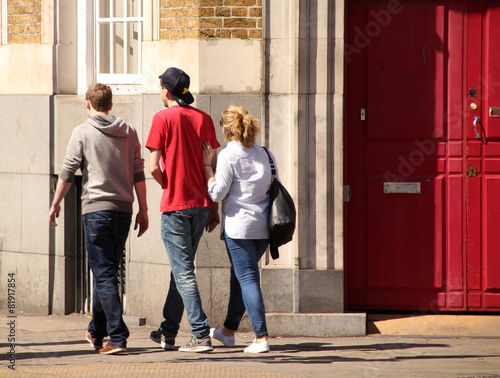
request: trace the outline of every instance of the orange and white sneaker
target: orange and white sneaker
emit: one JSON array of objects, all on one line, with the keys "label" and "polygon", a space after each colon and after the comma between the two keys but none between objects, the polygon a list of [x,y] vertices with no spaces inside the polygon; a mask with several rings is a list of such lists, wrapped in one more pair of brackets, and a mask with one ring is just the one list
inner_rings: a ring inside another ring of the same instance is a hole
[{"label": "orange and white sneaker", "polygon": [[99,353],[104,355],[115,354],[126,351],[126,348],[117,346],[112,344],[111,342],[108,342],[105,347],[101,348],[99,351]]},{"label": "orange and white sneaker", "polygon": [[103,339],[101,338],[93,338],[90,333],[91,332],[87,332],[86,336],[86,340],[96,349],[100,349],[103,348]]}]

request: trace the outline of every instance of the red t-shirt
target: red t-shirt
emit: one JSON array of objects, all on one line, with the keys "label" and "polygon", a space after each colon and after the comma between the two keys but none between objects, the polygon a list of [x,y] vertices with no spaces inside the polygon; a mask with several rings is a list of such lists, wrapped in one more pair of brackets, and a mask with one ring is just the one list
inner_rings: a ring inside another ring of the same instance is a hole
[{"label": "red t-shirt", "polygon": [[212,203],[208,195],[204,177],[204,167],[202,145],[204,141],[209,141],[214,149],[221,146],[217,140],[214,125],[210,116],[202,111],[190,106],[174,106],[158,112],[154,117],[146,145],[148,149],[161,150],[161,162],[163,171],[164,187],[159,211],[164,212],[199,207],[211,207]]}]

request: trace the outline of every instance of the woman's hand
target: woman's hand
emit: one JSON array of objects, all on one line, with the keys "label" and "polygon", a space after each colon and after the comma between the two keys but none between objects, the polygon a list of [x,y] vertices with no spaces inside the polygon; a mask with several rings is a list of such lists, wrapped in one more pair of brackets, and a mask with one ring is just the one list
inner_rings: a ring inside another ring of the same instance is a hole
[{"label": "woman's hand", "polygon": [[213,154],[214,152],[210,143],[211,142],[205,141],[203,144],[202,149],[203,147],[203,154],[204,164],[206,165],[210,165],[212,164],[212,160]]},{"label": "woman's hand", "polygon": [[[212,148],[211,144],[207,141],[205,141],[202,146],[203,150],[204,170],[204,174],[207,187],[209,187],[210,183],[215,180],[214,175],[214,157],[216,158],[215,152]],[[213,230],[218,223],[211,229]],[[209,230],[209,228],[206,229]],[[218,218],[218,213],[217,216]]]}]

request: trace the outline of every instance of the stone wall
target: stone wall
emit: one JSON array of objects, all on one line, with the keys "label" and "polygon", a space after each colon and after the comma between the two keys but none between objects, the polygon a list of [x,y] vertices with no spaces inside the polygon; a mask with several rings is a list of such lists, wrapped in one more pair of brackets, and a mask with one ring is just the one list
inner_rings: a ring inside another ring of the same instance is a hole
[{"label": "stone wall", "polygon": [[234,38],[251,39],[262,38],[262,0],[161,0],[161,13],[160,36],[162,40],[209,38]]},{"label": "stone wall", "polygon": [[7,4],[8,22],[8,44],[41,44],[41,0],[8,0]]}]

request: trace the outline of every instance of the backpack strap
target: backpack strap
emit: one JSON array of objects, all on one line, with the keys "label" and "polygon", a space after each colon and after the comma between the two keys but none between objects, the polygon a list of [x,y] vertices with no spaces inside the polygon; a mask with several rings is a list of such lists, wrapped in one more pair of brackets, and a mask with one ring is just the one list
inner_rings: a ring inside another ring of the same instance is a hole
[{"label": "backpack strap", "polygon": [[276,176],[276,171],[274,162],[269,153],[269,152],[266,147],[262,146],[268,156],[270,165],[271,167],[271,171],[273,178]]}]

